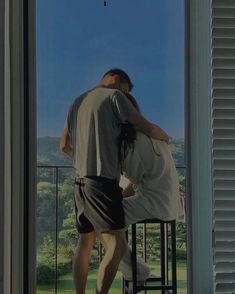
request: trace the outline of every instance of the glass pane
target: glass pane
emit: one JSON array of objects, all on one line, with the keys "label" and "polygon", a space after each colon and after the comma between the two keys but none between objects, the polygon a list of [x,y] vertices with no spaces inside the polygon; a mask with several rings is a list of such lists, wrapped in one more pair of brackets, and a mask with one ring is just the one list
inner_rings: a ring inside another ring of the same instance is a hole
[{"label": "glass pane", "polygon": [[[37,0],[37,86],[38,108],[38,169],[37,246],[38,294],[57,293],[73,293],[72,268],[71,261],[77,238],[74,213],[73,192],[74,171],[70,160],[59,152],[59,136],[61,135],[69,106],[77,96],[98,84],[103,74],[111,68],[118,67],[127,71],[134,83],[133,95],[137,98],[144,116],[151,121],[162,127],[173,139],[171,146],[174,159],[178,168],[181,191],[182,196],[185,197],[184,127],[184,4],[184,0],[164,0],[160,1],[152,0],[145,1],[133,0],[106,1],[106,7],[104,1],[52,0]],[[187,293],[186,284],[186,233],[184,221],[177,221],[177,252],[178,294]],[[148,251],[148,260],[154,272],[159,270],[159,255],[158,240],[154,243],[156,231],[150,227],[150,231],[147,235]],[[99,260],[99,244],[97,243],[92,251],[87,294],[94,293],[96,276]],[[112,294],[120,293],[122,285],[119,272],[111,289]],[[139,255],[143,251],[139,246]]]}]

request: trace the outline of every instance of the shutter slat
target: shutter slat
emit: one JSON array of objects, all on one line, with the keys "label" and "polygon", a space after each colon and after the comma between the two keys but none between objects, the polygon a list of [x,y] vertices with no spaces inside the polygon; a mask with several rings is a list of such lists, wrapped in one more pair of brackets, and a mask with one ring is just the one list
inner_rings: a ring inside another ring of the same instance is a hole
[{"label": "shutter slat", "polygon": [[235,20],[232,18],[214,18],[212,22],[213,27],[216,28],[235,28]]},{"label": "shutter slat", "polygon": [[[226,211],[224,210],[228,211],[230,210],[234,211],[235,209],[235,200],[216,200],[215,203],[215,210],[218,211]],[[231,223],[231,226],[235,224],[235,223]],[[227,224],[228,226],[230,225],[228,224]],[[233,228],[235,228],[234,226]],[[216,222],[215,223],[216,225]]]},{"label": "shutter slat", "polygon": [[[215,38],[217,39],[213,39],[212,46],[213,44],[213,49],[218,48],[229,48],[227,49],[235,48],[235,40],[232,38]],[[234,29],[235,27],[235,20],[234,22]]]},{"label": "shutter slat", "polygon": [[216,262],[235,262],[235,252],[216,252],[214,256]]},{"label": "shutter slat", "polygon": [[[231,89],[212,89],[213,100],[215,97],[215,99],[218,98],[223,99],[221,98],[228,99],[234,99],[235,97],[235,90]],[[213,69],[213,73],[215,69],[215,68],[214,66]]]},{"label": "shutter slat", "polygon": [[[215,231],[234,231],[235,221],[216,221],[214,225],[215,225],[214,228]],[[224,207],[224,206],[228,207],[227,206],[226,204],[215,204],[219,206],[220,207]],[[222,201],[216,201],[219,202],[225,202],[223,201],[227,202],[224,200],[220,200]],[[229,202],[231,201],[226,201]]]},{"label": "shutter slat", "polygon": [[235,119],[226,119],[214,118],[213,121],[213,127],[216,129],[226,129],[224,130],[232,129],[232,131],[235,127]]},{"label": "shutter slat", "polygon": [[219,98],[215,98],[213,101],[213,109],[235,109],[235,100],[228,99],[224,98],[224,99]]},{"label": "shutter slat", "polygon": [[217,69],[213,71],[213,74],[216,79],[235,79],[235,69]]},{"label": "shutter slat", "polygon": [[225,38],[234,38],[235,36],[235,29],[233,28],[214,28],[212,31],[212,37],[214,38],[218,38],[216,37],[220,38],[222,37]]},{"label": "shutter slat", "polygon": [[213,8],[212,13],[213,17],[218,18],[234,18],[235,16],[235,8],[231,8],[231,7],[229,8]]},{"label": "shutter slat", "polygon": [[217,262],[215,268],[216,272],[222,273],[225,272],[231,272],[229,273],[235,272],[235,262]]},{"label": "shutter slat", "polygon": [[231,283],[235,281],[235,273],[219,273],[216,278],[216,282],[219,283],[227,282]]},{"label": "shutter slat", "polygon": [[216,0],[212,1],[212,8],[235,8],[235,4],[234,0]]},{"label": "shutter slat", "polygon": [[235,247],[235,241],[229,241],[231,242],[225,241],[216,241],[215,244],[215,252],[233,252]]},{"label": "shutter slat", "polygon": [[235,180],[235,169],[233,170],[222,170],[214,169],[213,175],[215,180],[227,179],[231,180]]},{"label": "shutter slat", "polygon": [[217,129],[213,131],[213,139],[233,139],[235,136],[235,130],[217,130]]},{"label": "shutter slat", "polygon": [[235,288],[235,283],[218,283],[216,286],[215,292],[216,291],[218,293],[225,293],[234,294]]},{"label": "shutter slat", "polygon": [[[231,59],[228,58],[224,59],[214,59],[213,64],[213,68],[216,69],[228,69],[232,70],[235,69],[235,59]],[[217,80],[213,80],[214,84],[216,82],[220,82]],[[217,87],[219,86],[215,87],[213,83],[213,88],[219,88]],[[234,89],[234,83],[233,86],[231,89]],[[230,87],[227,88],[230,89]],[[230,78],[231,80],[231,77]]]},{"label": "shutter slat", "polygon": [[234,119],[235,121],[235,110],[233,109],[214,109],[213,111],[213,115],[217,118],[232,119]]},{"label": "shutter slat", "polygon": [[[235,221],[235,212],[233,211],[227,211],[223,210],[225,211],[215,211],[214,215],[215,219],[215,220],[228,221]],[[220,240],[216,238],[216,241],[218,241]],[[228,240],[232,241],[235,239],[230,240],[230,239]],[[234,236],[235,238],[235,234],[233,234]],[[222,240],[225,241],[227,240]]]},{"label": "shutter slat", "polygon": [[215,188],[214,193],[214,199],[217,200],[231,200],[235,198],[235,189],[234,191],[232,190],[224,190],[226,189],[221,190],[217,189],[217,191]]},{"label": "shutter slat", "polygon": [[214,150],[213,153],[213,159],[229,159],[227,160],[234,159],[235,157],[235,150]]},{"label": "shutter slat", "polygon": [[[216,149],[220,149],[218,148],[223,149],[228,148],[232,149],[235,148],[235,139],[221,139],[223,140],[218,139],[214,138],[216,139],[213,139],[213,147]],[[226,162],[226,164],[232,165],[231,164],[231,163]]]},{"label": "shutter slat", "polygon": [[235,181],[233,180],[229,180],[225,179],[227,180],[214,180],[214,187],[216,188],[220,188],[235,189]]},{"label": "shutter slat", "polygon": [[[214,165],[214,168],[217,169],[226,169],[230,170],[234,168],[235,166],[235,159],[233,160],[215,160],[213,161]],[[221,140],[222,143],[225,140]]]}]

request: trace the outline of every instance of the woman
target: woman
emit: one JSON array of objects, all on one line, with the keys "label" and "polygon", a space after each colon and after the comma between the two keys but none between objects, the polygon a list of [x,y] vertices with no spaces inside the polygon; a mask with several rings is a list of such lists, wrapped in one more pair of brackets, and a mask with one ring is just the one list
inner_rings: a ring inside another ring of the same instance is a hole
[{"label": "woman", "polygon": [[[123,190],[123,203],[126,226],[146,219],[159,219],[165,221],[178,219],[184,215],[182,203],[180,197],[178,175],[171,153],[169,145],[162,141],[152,139],[142,133],[136,131],[133,126],[128,123],[123,125],[121,134],[119,138],[120,154],[120,159],[122,163],[122,170],[123,174],[130,182],[127,187]],[[131,252],[129,248],[120,264],[119,268],[126,279],[132,279],[131,268]],[[148,279],[149,270],[143,262],[139,261],[137,267],[137,281]],[[137,110],[140,110],[133,96],[126,94],[127,98],[133,103]]]}]

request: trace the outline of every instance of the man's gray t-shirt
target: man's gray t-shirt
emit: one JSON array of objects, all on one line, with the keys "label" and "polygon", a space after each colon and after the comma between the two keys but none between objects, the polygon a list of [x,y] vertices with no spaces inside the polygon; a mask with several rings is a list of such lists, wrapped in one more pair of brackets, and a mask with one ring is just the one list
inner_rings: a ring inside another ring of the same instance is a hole
[{"label": "man's gray t-shirt", "polygon": [[76,169],[77,173],[80,177],[91,176],[99,176],[112,179],[119,179],[120,175],[120,165],[118,155],[118,137],[120,133],[120,125],[128,120],[133,114],[137,112],[130,102],[121,91],[115,89],[111,89],[103,87],[99,87],[87,92],[76,99],[70,108],[67,119],[67,125],[70,136],[73,152],[74,166]]}]

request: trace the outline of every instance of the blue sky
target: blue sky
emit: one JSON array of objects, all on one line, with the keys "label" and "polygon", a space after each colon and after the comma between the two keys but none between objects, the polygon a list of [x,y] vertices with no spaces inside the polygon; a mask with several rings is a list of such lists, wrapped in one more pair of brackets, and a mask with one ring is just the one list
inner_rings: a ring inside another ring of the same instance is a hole
[{"label": "blue sky", "polygon": [[107,0],[107,7],[103,6],[103,0],[37,0],[37,85],[38,107],[38,136],[60,136],[69,104],[80,94],[98,84],[100,78],[104,72],[113,67],[123,68],[130,75],[134,85],[133,94],[137,99],[145,117],[163,128],[172,136],[178,138],[184,138],[184,0]]}]

